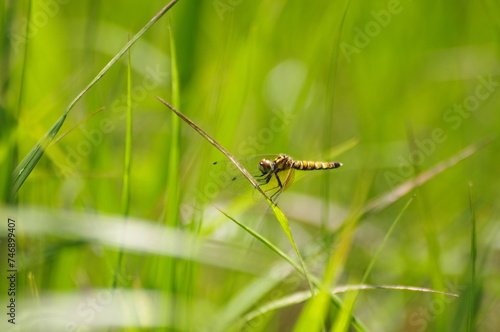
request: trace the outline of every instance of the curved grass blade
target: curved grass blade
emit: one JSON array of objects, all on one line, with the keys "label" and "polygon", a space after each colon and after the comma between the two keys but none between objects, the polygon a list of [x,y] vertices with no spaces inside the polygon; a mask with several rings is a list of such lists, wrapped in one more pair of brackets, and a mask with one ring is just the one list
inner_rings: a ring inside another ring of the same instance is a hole
[{"label": "curved grass blade", "polygon": [[[218,209],[219,211],[232,221],[242,228],[285,260],[297,270],[301,274],[310,279],[312,284],[319,290],[321,286],[321,282],[313,275],[307,275],[303,269],[303,267],[294,261],[284,252],[261,235],[245,225],[241,223],[227,214],[223,210]],[[341,300],[332,293],[330,296],[332,304],[339,310],[341,310],[343,306]],[[358,331],[363,332],[367,330],[363,326],[354,316],[352,319],[352,324],[356,329]],[[317,291],[313,290],[313,291],[306,292],[309,296],[309,298],[311,294],[317,294]],[[246,323],[246,321],[241,321],[237,323],[238,325]]]},{"label": "curved grass blade", "polygon": [[52,141],[48,147],[46,148],[50,148],[62,139],[72,131],[86,122],[93,117],[98,113],[99,113],[105,109],[106,108],[102,107],[100,108],[89,115],[66,131],[58,137]]},{"label": "curved grass blade", "polygon": [[313,292],[314,289],[308,273],[304,262],[296,245],[291,232],[288,221],[286,217],[282,211],[278,206],[274,204],[269,204],[281,226],[288,238],[290,243],[291,243],[296,254],[299,259],[304,276],[306,279],[311,292]]},{"label": "curved grass blade", "polygon": [[180,0],[173,0],[163,8],[135,35],[124,46],[108,63],[97,75],[71,102],[67,107],[63,114],[42,138],[31,150],[16,168],[14,171],[12,187],[11,188],[11,196],[14,196],[31,173],[44,153],[45,149],[55,136],[61,127],[70,111],[82,97],[86,94],[88,90],[98,82],[107,72],[130,48],[134,43],[174,5]]},{"label": "curved grass blade", "polygon": [[225,216],[254,237],[281,257],[285,260],[296,269],[299,273],[303,273],[303,271],[299,265],[289,256],[283,251],[268,240],[252,229],[241,223],[220,209],[216,209],[220,212]]},{"label": "curved grass blade", "polygon": [[15,169],[13,176],[13,182],[11,188],[11,197],[15,196],[19,189],[37,164],[49,144],[56,135],[64,122],[68,113],[66,111],[56,122],[42,138],[30,151],[27,155]]},{"label": "curved grass blade", "polygon": [[[359,294],[359,290],[357,290],[345,298],[345,302],[344,300],[345,305],[342,309],[338,318],[331,330],[337,332],[343,331],[347,331],[349,326],[356,301]],[[384,238],[381,244],[371,259],[369,264],[361,280],[361,284],[364,284],[368,278],[379,255],[382,249],[392,233],[395,227],[413,200],[415,196],[414,194],[402,209],[391,225]]]},{"label": "curved grass blade", "polygon": [[157,95],[157,99],[171,110],[184,121],[226,156],[237,168],[254,187],[263,195],[270,204],[275,204],[266,194],[260,187],[256,181],[251,175],[235,157],[231,154],[208,134],[191,120],[168,103],[159,97]]},{"label": "curved grass blade", "polygon": [[[276,300],[265,303],[254,310],[245,315],[238,324],[242,325],[260,316],[276,310],[288,307],[308,301],[311,297],[311,293],[306,291],[299,291]],[[457,297],[460,295],[452,293],[439,291],[427,288],[397,285],[373,285],[362,284],[358,285],[353,285],[337,287],[329,293],[332,295],[354,291],[358,292],[364,290],[388,289],[391,290],[402,290],[419,292],[439,294],[453,297]]]},{"label": "curved grass blade", "polygon": [[453,166],[459,162],[469,157],[487,145],[494,141],[494,138],[490,138],[468,146],[450,158],[437,164],[432,168],[420,174],[416,177],[401,184],[391,191],[368,202],[364,208],[362,213],[375,212],[379,212],[405,195],[415,188],[427,182],[440,173]]}]

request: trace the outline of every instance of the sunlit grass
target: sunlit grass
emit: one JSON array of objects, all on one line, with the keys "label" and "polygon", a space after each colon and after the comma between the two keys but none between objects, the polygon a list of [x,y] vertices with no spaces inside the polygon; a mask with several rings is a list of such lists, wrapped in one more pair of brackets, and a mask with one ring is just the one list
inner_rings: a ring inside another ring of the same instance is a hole
[{"label": "sunlit grass", "polygon": [[[24,330],[71,331],[83,330],[173,331],[495,331],[500,322],[498,318],[499,270],[494,257],[498,249],[498,141],[498,34],[500,8],[492,1],[463,4],[426,1],[316,2],[287,2],[211,1],[202,3],[180,0],[165,14],[167,1],[110,3],[39,1],[9,3],[2,7],[0,53],[0,153],[1,219],[16,219],[18,326]],[[212,162],[235,156],[285,153],[299,159],[343,162],[340,170],[305,173],[281,195],[278,205],[255,202],[252,197],[217,194],[208,172]],[[224,155],[155,99],[155,95],[172,105],[227,150]],[[0,261],[5,261],[7,228],[0,226]],[[8,303],[6,278],[1,278],[1,303]],[[13,329],[3,315],[0,330]]]}]

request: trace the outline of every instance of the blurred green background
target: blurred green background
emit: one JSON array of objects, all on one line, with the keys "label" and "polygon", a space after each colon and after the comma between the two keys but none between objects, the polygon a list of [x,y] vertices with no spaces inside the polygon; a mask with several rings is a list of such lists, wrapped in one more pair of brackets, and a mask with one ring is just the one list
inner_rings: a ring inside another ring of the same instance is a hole
[{"label": "blurred green background", "polygon": [[[7,275],[7,218],[16,220],[17,257],[17,325],[9,324],[3,308],[1,330],[46,331],[279,331],[306,330],[296,322],[304,316],[304,303],[295,304],[287,297],[309,289],[305,280],[280,257],[218,211],[217,207],[270,240],[273,244],[295,257],[285,234],[265,204],[240,195],[216,195],[209,175],[212,163],[226,158],[188,126],[180,122],[155,96],[172,103],[240,159],[258,154],[286,153],[297,159],[340,161],[345,165],[337,170],[304,174],[281,196],[279,205],[288,218],[294,238],[311,273],[322,280],[326,265],[335,254],[341,258],[333,288],[363,282],[373,285],[400,285],[427,288],[460,295],[456,297],[404,290],[382,289],[361,291],[352,312],[358,323],[346,328],[335,325],[340,313],[332,304],[325,315],[321,330],[412,331],[495,331],[500,322],[498,317],[500,289],[499,265],[499,143],[495,138],[500,128],[500,47],[500,5],[495,1],[266,1],[224,0],[180,1],[132,46],[130,53],[113,65],[71,110],[57,136],[15,196],[10,192],[14,169],[60,117],[68,105],[136,33],[168,2],[162,1],[128,1],[114,2],[46,0],[1,1],[0,139],[1,233],[0,249],[1,275]],[[396,193],[394,202],[364,214],[355,223],[352,235],[344,232],[352,214],[427,170],[435,177],[403,194]],[[435,166],[484,139],[492,141],[455,166],[446,165],[438,175]],[[417,195],[386,242],[384,237],[412,194]],[[0,280],[1,308],[9,303],[7,278]],[[131,102],[133,118],[132,134],[127,134],[127,99]],[[123,176],[128,155],[131,159],[129,187]],[[346,239],[348,250],[340,255],[336,249]],[[283,307],[267,312],[266,305],[280,303]],[[374,265],[366,280],[361,279],[371,261]],[[473,237],[473,220],[478,232]]]}]

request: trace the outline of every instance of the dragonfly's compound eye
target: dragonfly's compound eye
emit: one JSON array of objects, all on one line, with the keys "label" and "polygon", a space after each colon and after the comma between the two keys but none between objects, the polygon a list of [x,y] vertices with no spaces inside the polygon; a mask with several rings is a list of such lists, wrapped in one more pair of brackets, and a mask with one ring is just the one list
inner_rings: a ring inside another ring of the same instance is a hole
[{"label": "dragonfly's compound eye", "polygon": [[263,174],[269,174],[272,170],[272,163],[271,161],[266,159],[262,159],[259,164],[259,169],[262,173]]}]

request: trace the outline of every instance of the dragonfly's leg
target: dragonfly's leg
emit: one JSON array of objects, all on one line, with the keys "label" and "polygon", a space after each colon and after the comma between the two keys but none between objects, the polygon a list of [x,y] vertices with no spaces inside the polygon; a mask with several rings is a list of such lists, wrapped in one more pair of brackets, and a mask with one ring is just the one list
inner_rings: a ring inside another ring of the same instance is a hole
[{"label": "dragonfly's leg", "polygon": [[268,183],[269,183],[270,180],[272,176],[272,173],[262,173],[262,174],[255,176],[254,177],[260,185],[264,185]]},{"label": "dragonfly's leg", "polygon": [[269,183],[272,177],[273,173],[269,173],[271,174],[264,174],[267,176],[261,180],[264,182],[262,184],[264,185]]},{"label": "dragonfly's leg", "polygon": [[280,177],[279,177],[277,172],[274,174],[276,178],[278,183],[278,187],[281,189],[283,188],[283,184],[281,182]]},{"label": "dragonfly's leg", "polygon": [[271,173],[268,178],[264,179],[266,180],[264,184],[266,184],[270,182],[272,175],[274,175],[276,177],[278,185],[272,188],[270,188],[267,190],[265,191],[270,191],[274,190],[278,188],[282,188],[283,186],[279,177],[278,175],[277,177],[277,173]]},{"label": "dragonfly's leg", "polygon": [[[265,191],[270,192],[275,192],[269,197],[272,199],[273,199],[279,195],[282,191],[283,189],[283,185],[279,176],[278,177],[278,172],[270,174],[273,175],[274,175],[277,181],[277,183],[278,185],[274,187],[267,190]],[[270,177],[268,181],[269,183],[270,179]]]},{"label": "dragonfly's leg", "polygon": [[265,173],[260,173],[262,174],[254,175],[255,178],[263,178],[261,177],[268,175]]},{"label": "dragonfly's leg", "polygon": [[[276,198],[282,190],[283,186],[279,177],[277,174],[279,172],[271,172],[267,174],[264,173],[259,176],[256,177],[257,181],[258,181],[260,186],[268,184],[273,176],[273,175],[276,177],[278,185],[275,187],[265,190],[267,192],[271,192],[276,191],[269,197],[273,200],[275,196]],[[277,190],[275,189],[280,188]]]}]

